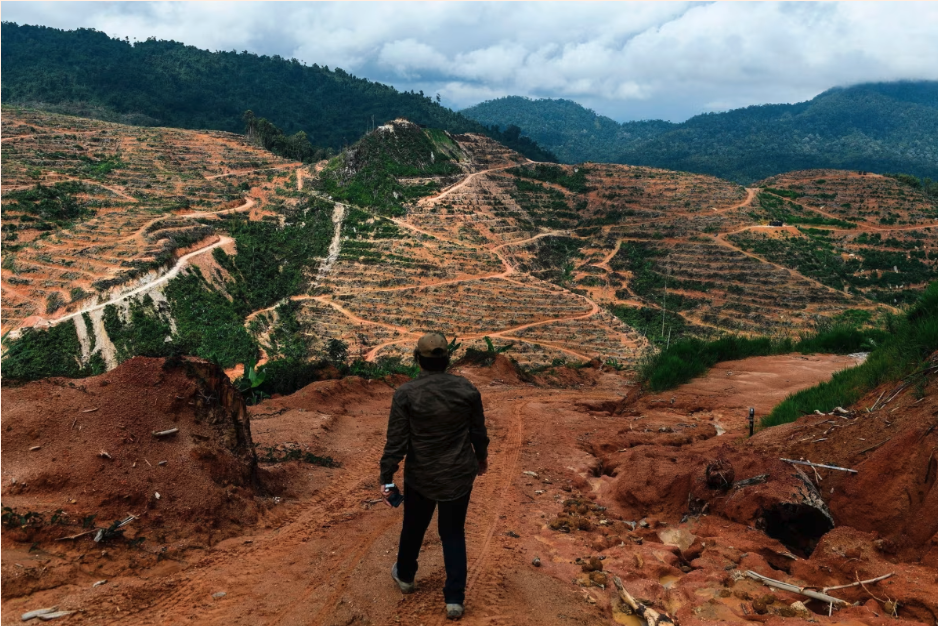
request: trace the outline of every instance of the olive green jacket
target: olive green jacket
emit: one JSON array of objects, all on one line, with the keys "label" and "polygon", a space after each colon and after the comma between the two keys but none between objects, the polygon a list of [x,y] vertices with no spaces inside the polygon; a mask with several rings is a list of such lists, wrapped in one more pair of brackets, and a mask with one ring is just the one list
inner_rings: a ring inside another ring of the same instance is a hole
[{"label": "olive green jacket", "polygon": [[442,372],[421,371],[418,378],[401,385],[394,394],[389,419],[386,444],[380,464],[381,484],[391,484],[402,459],[406,459],[404,473],[404,488],[412,488],[427,498],[439,501],[448,501],[460,498],[471,490],[480,462],[487,459],[488,438],[480,393],[471,382],[462,377]]}]

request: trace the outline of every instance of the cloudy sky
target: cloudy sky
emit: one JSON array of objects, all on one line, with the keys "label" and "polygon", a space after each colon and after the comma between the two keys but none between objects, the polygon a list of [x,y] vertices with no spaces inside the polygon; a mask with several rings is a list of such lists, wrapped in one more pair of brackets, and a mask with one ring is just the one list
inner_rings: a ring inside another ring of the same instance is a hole
[{"label": "cloudy sky", "polygon": [[655,118],[681,121],[695,114],[756,104],[804,101],[833,86],[903,79],[938,79],[938,3],[664,3],[421,3],[31,2],[1,2],[2,20],[64,28],[91,27],[117,37],[170,39],[210,50],[244,50],[341,68],[359,76],[432,95],[439,93],[445,105],[458,109],[498,96],[515,95],[572,99],[620,121]]}]

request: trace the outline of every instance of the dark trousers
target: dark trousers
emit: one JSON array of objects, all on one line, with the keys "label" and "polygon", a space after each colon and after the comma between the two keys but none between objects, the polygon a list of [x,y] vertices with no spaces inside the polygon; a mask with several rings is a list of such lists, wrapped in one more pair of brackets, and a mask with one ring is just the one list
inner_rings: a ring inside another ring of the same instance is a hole
[{"label": "dark trousers", "polygon": [[404,489],[404,514],[397,561],[399,579],[412,583],[418,569],[418,557],[425,533],[431,521],[435,508],[439,507],[438,518],[438,529],[442,544],[446,577],[444,589],[444,599],[447,604],[464,604],[467,575],[467,563],[465,533],[465,523],[471,492],[454,501],[437,501],[429,499],[405,484]]}]

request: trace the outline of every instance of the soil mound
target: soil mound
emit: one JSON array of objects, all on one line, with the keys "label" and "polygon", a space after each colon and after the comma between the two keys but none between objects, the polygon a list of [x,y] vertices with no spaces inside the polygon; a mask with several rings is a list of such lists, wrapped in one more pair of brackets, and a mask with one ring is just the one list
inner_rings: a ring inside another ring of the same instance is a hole
[{"label": "soil mound", "polygon": [[257,520],[258,507],[254,499],[260,485],[249,420],[242,397],[218,367],[195,358],[175,361],[138,357],[103,375],[78,381],[52,378],[2,390],[4,451],[2,465],[4,510],[21,517],[33,511],[43,517],[3,519],[6,527],[15,529],[4,534],[4,540],[25,541],[74,535],[134,515],[137,519],[127,526],[127,537],[159,536],[159,542],[212,537]]}]

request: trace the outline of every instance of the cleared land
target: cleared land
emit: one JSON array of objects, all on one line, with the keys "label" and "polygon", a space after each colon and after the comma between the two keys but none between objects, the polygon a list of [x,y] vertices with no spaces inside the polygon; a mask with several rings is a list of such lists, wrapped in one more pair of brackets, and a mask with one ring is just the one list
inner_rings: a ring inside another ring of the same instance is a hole
[{"label": "cleared land", "polygon": [[215,243],[219,237],[212,221],[217,214],[261,209],[261,192],[251,201],[245,193],[255,188],[260,192],[267,181],[296,165],[246,143],[241,136],[219,132],[199,132],[165,128],[132,127],[73,117],[4,108],[2,121],[3,301],[3,332],[58,317],[108,299],[116,290],[152,279],[183,254]]},{"label": "cleared land", "polygon": [[[407,358],[414,337],[434,329],[459,338],[466,347],[485,348],[484,336],[527,366],[542,367],[597,358],[633,365],[651,346],[686,336],[711,336],[725,333],[796,335],[838,319],[865,324],[911,299],[936,273],[938,209],[934,201],[895,179],[847,171],[792,172],[748,189],[713,177],[622,165],[558,166],[532,163],[485,137],[424,130],[404,120],[391,121],[369,135],[341,161],[302,168],[247,144],[236,135],[123,126],[41,113],[9,111],[3,122],[4,241],[3,276],[4,329],[44,324],[135,289],[144,291],[185,254],[219,245],[227,255],[196,255],[190,259],[233,302],[264,357],[279,354],[270,341],[288,327],[299,334],[309,358],[320,358],[332,338],[347,342],[351,356]],[[309,238],[310,206],[324,201],[336,209],[316,207],[315,238],[328,251],[322,258],[271,258],[270,263],[299,263],[301,276],[286,293],[264,295],[264,281],[278,278],[266,270],[253,278],[245,273],[254,262],[232,263],[237,248],[220,238],[230,223],[213,219],[225,212],[248,212],[251,219],[300,230],[287,238]],[[298,306],[288,320],[278,320],[277,306],[289,298]]]}]

